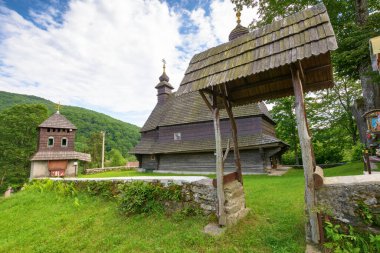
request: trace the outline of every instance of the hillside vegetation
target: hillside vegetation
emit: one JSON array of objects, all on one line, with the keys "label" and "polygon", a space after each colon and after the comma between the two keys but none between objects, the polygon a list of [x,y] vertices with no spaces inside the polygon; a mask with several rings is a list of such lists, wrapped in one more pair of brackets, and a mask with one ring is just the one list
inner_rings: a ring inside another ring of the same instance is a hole
[{"label": "hillside vegetation", "polygon": [[[0,91],[0,194],[10,186],[17,190],[22,186],[29,176],[30,168],[30,158],[37,150],[38,131],[36,127],[55,112],[55,106],[53,102],[33,96],[22,95],[5,92]],[[99,167],[101,163],[101,153],[102,137],[99,131],[106,131],[106,159],[108,160],[105,165],[124,165],[126,161],[124,157],[131,161],[136,158],[128,154],[128,151],[136,145],[140,137],[139,130],[137,126],[117,120],[104,114],[77,107],[66,106],[60,110],[62,114],[68,118],[79,129],[76,135],[75,150],[83,152],[90,153],[92,157],[92,162],[85,166],[94,167]]]},{"label": "hillside vegetation", "polygon": [[[109,152],[113,149],[120,150],[123,156],[127,156],[129,150],[136,145],[140,138],[139,127],[113,118],[107,115],[83,108],[72,106],[63,106],[60,111],[68,119],[78,128],[76,139],[76,146],[82,151],[86,151],[85,143],[90,138],[92,133],[103,131],[106,131],[106,151]],[[0,91],[0,113],[6,109],[16,105],[25,104],[42,104],[47,106],[49,115],[53,114],[56,110],[53,102],[39,97],[12,93]]]}]

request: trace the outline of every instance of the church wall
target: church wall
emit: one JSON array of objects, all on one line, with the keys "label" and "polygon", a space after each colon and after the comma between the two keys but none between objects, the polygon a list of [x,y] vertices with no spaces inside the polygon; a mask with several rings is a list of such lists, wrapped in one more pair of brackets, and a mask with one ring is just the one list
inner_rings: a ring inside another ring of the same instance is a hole
[{"label": "church wall", "polygon": [[[181,140],[184,141],[195,140],[210,139],[214,139],[215,137],[213,122],[209,121],[210,122],[204,122],[189,124],[169,126],[159,127],[159,137],[158,141],[161,143],[172,142],[174,141],[174,133],[181,133]],[[261,117],[248,117],[246,118],[240,118],[236,120],[238,132],[240,136],[256,134],[262,132]],[[220,123],[222,136],[231,136],[231,129],[229,120],[222,120]]]},{"label": "church wall", "polygon": [[[215,172],[215,157],[213,152],[204,152],[202,153],[164,154],[160,155],[160,159],[159,168],[160,171],[180,171],[187,172],[185,171],[198,172]],[[241,161],[243,172],[250,173],[265,173],[264,166],[263,167],[264,162],[262,157],[258,149],[252,149],[250,150],[241,150],[240,153],[241,157]],[[225,172],[231,172],[235,171],[235,167],[233,151],[230,152],[226,160],[225,167]],[[267,166],[270,166],[270,163],[267,163]],[[143,168],[145,168],[143,163]]]},{"label": "church wall", "polygon": [[[48,169],[48,161],[32,161],[31,164],[31,169],[30,178],[50,177],[50,173]],[[75,169],[74,164],[75,160],[69,160],[67,166],[65,173],[65,177],[74,177],[75,175]],[[77,166],[77,172],[79,168]]]},{"label": "church wall", "polygon": [[[50,132],[47,132],[48,128],[41,128],[40,131],[39,136],[39,140],[38,151],[74,151],[75,131],[76,130],[72,130],[72,131],[67,133],[66,131],[64,132],[61,128],[59,133],[56,128],[55,132],[53,132],[51,127]],[[61,138],[66,137],[68,141],[68,146],[66,147],[61,147]],[[50,137],[54,137],[54,146],[52,147],[48,147],[48,138]]]},{"label": "church wall", "polygon": [[262,121],[262,129],[263,133],[268,135],[275,136],[276,136],[275,130],[275,126],[271,123],[267,121],[263,118]]},{"label": "church wall", "polygon": [[31,163],[31,167],[30,178],[47,177],[49,176],[48,166],[48,162],[46,161],[32,161]]},{"label": "church wall", "polygon": [[[65,172],[65,176],[68,177],[68,176],[73,177],[77,176],[75,174],[75,169],[74,162],[77,162],[74,160],[70,160],[68,163],[67,168]],[[77,172],[79,168],[78,167],[77,165]]]},{"label": "church wall", "polygon": [[[153,170],[157,169],[157,165],[158,157],[157,155],[142,155],[142,162],[140,166],[142,168],[148,170]],[[151,156],[154,156],[154,160],[152,159],[153,157]]]}]

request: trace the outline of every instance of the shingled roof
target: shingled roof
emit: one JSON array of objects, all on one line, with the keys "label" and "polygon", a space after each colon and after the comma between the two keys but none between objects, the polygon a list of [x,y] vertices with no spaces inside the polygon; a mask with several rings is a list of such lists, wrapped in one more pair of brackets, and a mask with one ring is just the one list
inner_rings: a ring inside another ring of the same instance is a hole
[{"label": "shingled roof", "polygon": [[[156,106],[140,131],[143,132],[149,131],[161,126],[165,126],[200,122],[211,121],[212,117],[211,113],[198,93],[191,93],[177,98],[173,92],[164,104],[157,104]],[[263,115],[265,116],[274,123],[264,103],[256,103],[233,108],[233,112],[236,118],[257,115]],[[222,119],[229,118],[225,110],[221,110],[220,117]]]},{"label": "shingled roof", "polygon": [[[131,153],[138,154],[153,154],[160,153],[158,154],[173,153],[200,152],[211,151],[215,151],[215,141],[213,138],[209,139],[200,139],[188,141],[184,141],[166,142],[165,143],[157,142],[153,139],[147,138],[143,138],[140,142]],[[275,137],[265,134],[260,134],[241,136],[238,137],[239,149],[248,149],[262,147],[273,147],[277,146],[284,147],[288,145]],[[222,140],[222,145],[224,148],[227,144],[228,137],[224,137]]]},{"label": "shingled roof", "polygon": [[41,128],[54,128],[73,129],[77,129],[75,125],[74,125],[65,117],[58,112],[57,112],[54,114],[38,126]]},{"label": "shingled roof", "polygon": [[228,98],[235,105],[239,105],[292,95],[293,89],[289,64],[294,63],[298,64],[302,67],[304,74],[303,86],[305,92],[328,88],[333,86],[332,72],[330,56],[330,51],[337,49],[336,39],[325,7],[322,3],[308,9],[274,22],[228,42],[207,50],[194,56],[191,61],[179,88],[177,92],[177,96],[194,91],[210,89],[214,86],[228,83]]},{"label": "shingled roof", "polygon": [[31,159],[31,161],[36,161],[40,160],[44,161],[49,160],[80,160],[90,162],[91,160],[91,155],[89,154],[73,151],[56,151],[52,152],[37,152]]}]

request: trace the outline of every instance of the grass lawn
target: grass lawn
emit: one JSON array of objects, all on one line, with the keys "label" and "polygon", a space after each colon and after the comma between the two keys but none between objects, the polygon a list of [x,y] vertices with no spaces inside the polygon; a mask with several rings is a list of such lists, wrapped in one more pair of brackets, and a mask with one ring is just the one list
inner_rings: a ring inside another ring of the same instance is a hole
[{"label": "grass lawn", "polygon": [[[116,203],[98,198],[79,194],[79,206],[74,204],[74,198],[58,196],[51,192],[20,192],[7,199],[0,198],[0,252],[259,252],[295,253],[304,251],[303,179],[303,170],[290,170],[287,174],[281,177],[271,177],[264,175],[254,175],[244,176],[247,205],[251,210],[250,214],[236,226],[228,229],[225,234],[218,238],[214,238],[202,233],[202,229],[209,221],[203,217],[190,217],[179,219],[174,216],[170,217],[153,215],[149,216],[138,215],[127,217],[121,216],[117,211]],[[361,174],[362,163],[354,163],[339,167],[324,170],[326,175],[331,176],[353,174]],[[108,175],[131,176],[126,171],[101,173],[102,176]],[[148,175],[150,174],[133,172],[137,175]]]},{"label": "grass lawn", "polygon": [[[142,176],[174,176],[172,175],[181,176],[195,176],[195,174],[183,174],[163,173],[141,172],[138,172],[134,170],[119,170],[117,171],[110,171],[93,174],[83,175],[79,175],[79,177],[86,178],[90,178],[109,177],[123,177]],[[213,178],[215,177],[215,174],[206,175],[204,174],[198,174],[201,176],[207,176]]]}]

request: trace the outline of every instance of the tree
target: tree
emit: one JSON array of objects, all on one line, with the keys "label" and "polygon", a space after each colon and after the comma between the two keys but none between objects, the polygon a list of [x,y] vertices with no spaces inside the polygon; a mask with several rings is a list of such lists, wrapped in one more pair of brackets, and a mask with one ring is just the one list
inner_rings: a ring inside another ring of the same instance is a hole
[{"label": "tree", "polygon": [[[296,165],[300,164],[299,153],[299,142],[296,121],[294,109],[294,98],[287,97],[280,99],[269,101],[274,104],[271,113],[273,118],[277,123],[276,127],[276,131],[277,137],[284,141],[290,145],[290,151],[294,153],[294,161]],[[291,165],[294,163],[290,161]]]},{"label": "tree", "polygon": [[102,145],[103,137],[101,132],[92,132],[87,140],[87,141],[86,145],[88,149],[85,151],[90,153],[91,157],[90,168],[97,168],[101,167],[102,157]]},{"label": "tree", "polygon": [[327,129],[337,128],[339,133],[340,143],[345,139],[350,138],[349,144],[353,145],[357,145],[358,135],[357,126],[351,110],[354,103],[361,95],[361,88],[359,82],[355,82],[351,80],[337,77],[334,88],[317,92],[309,98],[309,104],[310,108],[309,113],[310,123],[313,128],[313,133]]},{"label": "tree", "polygon": [[112,149],[109,154],[110,160],[110,166],[125,166],[126,164],[126,160],[122,155],[120,151],[116,149]]},{"label": "tree", "polygon": [[48,116],[48,111],[46,106],[42,105],[16,105],[0,113],[0,192],[3,192],[9,185],[16,189],[20,188],[29,176],[30,170],[30,157],[37,151],[38,133],[37,128]]},{"label": "tree", "polygon": [[[380,1],[376,0],[349,0],[345,1],[325,0],[324,3],[328,11],[331,22],[335,31],[339,47],[332,55],[335,68],[335,74],[341,78],[350,79],[354,81],[360,81],[363,97],[357,101],[353,107],[353,111],[358,125],[360,133],[364,132],[365,126],[365,122],[361,115],[366,111],[380,106],[380,85],[375,85],[380,83],[379,77],[374,77],[370,72],[370,60],[368,46],[369,39],[380,34],[379,23],[380,25]],[[273,0],[230,0],[236,5],[236,9],[240,9],[244,6],[252,7],[257,6],[260,17],[259,21],[254,20],[250,27],[253,28],[266,24],[306,8],[309,6],[322,2],[321,0],[298,0],[300,1],[288,0],[279,1]],[[364,139],[361,138],[363,143]]]}]

